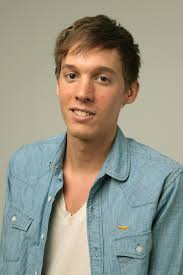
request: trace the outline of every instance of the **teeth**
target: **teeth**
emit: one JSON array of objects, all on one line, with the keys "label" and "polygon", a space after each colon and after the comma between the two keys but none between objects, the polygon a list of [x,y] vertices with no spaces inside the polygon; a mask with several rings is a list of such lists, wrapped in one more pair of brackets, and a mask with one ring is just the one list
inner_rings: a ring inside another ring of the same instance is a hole
[{"label": "teeth", "polygon": [[91,113],[77,110],[74,110],[74,112],[77,116],[81,116],[84,117],[90,115],[90,114]]}]

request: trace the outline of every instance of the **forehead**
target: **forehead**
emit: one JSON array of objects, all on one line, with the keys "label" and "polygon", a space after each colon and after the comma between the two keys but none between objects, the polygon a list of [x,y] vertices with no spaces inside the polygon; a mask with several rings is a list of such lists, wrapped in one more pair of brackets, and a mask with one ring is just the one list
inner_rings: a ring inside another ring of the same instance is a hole
[{"label": "forehead", "polygon": [[118,49],[107,49],[99,48],[99,47],[87,50],[84,50],[78,51],[76,47],[72,47],[68,52],[67,55],[63,58],[62,63],[62,68],[66,64],[75,66],[79,66],[79,68],[86,67],[90,68],[91,69],[99,67],[106,67],[110,68],[114,71],[122,74],[122,64],[120,56],[117,50]]}]

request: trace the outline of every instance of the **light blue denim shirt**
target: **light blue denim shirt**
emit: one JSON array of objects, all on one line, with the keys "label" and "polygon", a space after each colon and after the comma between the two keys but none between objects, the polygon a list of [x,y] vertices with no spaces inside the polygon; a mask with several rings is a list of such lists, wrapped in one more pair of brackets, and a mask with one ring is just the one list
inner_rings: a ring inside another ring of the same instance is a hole
[{"label": "light blue denim shirt", "polygon": [[[162,155],[156,151],[131,139],[125,138],[119,127],[111,150],[96,180],[91,189],[87,203],[87,221],[89,249],[92,275],[183,275],[183,167],[176,162]],[[21,147],[11,158],[8,171],[7,193],[4,214],[2,237],[0,252],[0,275],[40,275],[42,270],[45,243],[47,238],[48,224],[53,203],[56,195],[63,186],[62,162],[64,155],[66,143],[66,135],[64,135]]]}]

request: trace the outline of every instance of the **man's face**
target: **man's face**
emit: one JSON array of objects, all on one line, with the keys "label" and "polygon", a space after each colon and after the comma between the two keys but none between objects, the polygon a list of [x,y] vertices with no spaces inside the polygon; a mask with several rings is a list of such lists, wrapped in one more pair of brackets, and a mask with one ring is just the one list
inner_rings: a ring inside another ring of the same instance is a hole
[{"label": "man's face", "polygon": [[126,90],[122,71],[122,67],[120,57],[116,49],[105,49],[95,48],[85,52],[73,53],[71,49],[63,60],[61,66],[60,78],[57,81],[56,94],[60,99],[60,104],[63,117],[67,127],[67,134],[73,137],[86,140],[97,139],[103,139],[107,136],[115,134],[117,126],[117,122],[120,110],[126,103],[131,103],[135,99],[135,95],[133,100],[129,94],[132,90],[130,89]]}]

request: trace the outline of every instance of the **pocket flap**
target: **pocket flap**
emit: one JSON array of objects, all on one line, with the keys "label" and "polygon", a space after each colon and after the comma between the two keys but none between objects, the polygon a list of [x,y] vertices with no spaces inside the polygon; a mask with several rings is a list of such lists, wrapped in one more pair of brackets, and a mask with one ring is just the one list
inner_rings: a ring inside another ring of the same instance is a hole
[{"label": "pocket flap", "polygon": [[148,233],[141,233],[143,234],[125,236],[125,237],[118,239],[115,240],[116,251],[116,255],[119,256],[126,256],[136,258],[143,258],[150,252],[152,245],[152,241],[151,232],[146,232]]},{"label": "pocket flap", "polygon": [[29,227],[33,220],[33,218],[31,217],[21,210],[20,210],[14,206],[11,206],[8,212],[8,218],[12,228],[16,228],[23,231],[27,231]]}]

